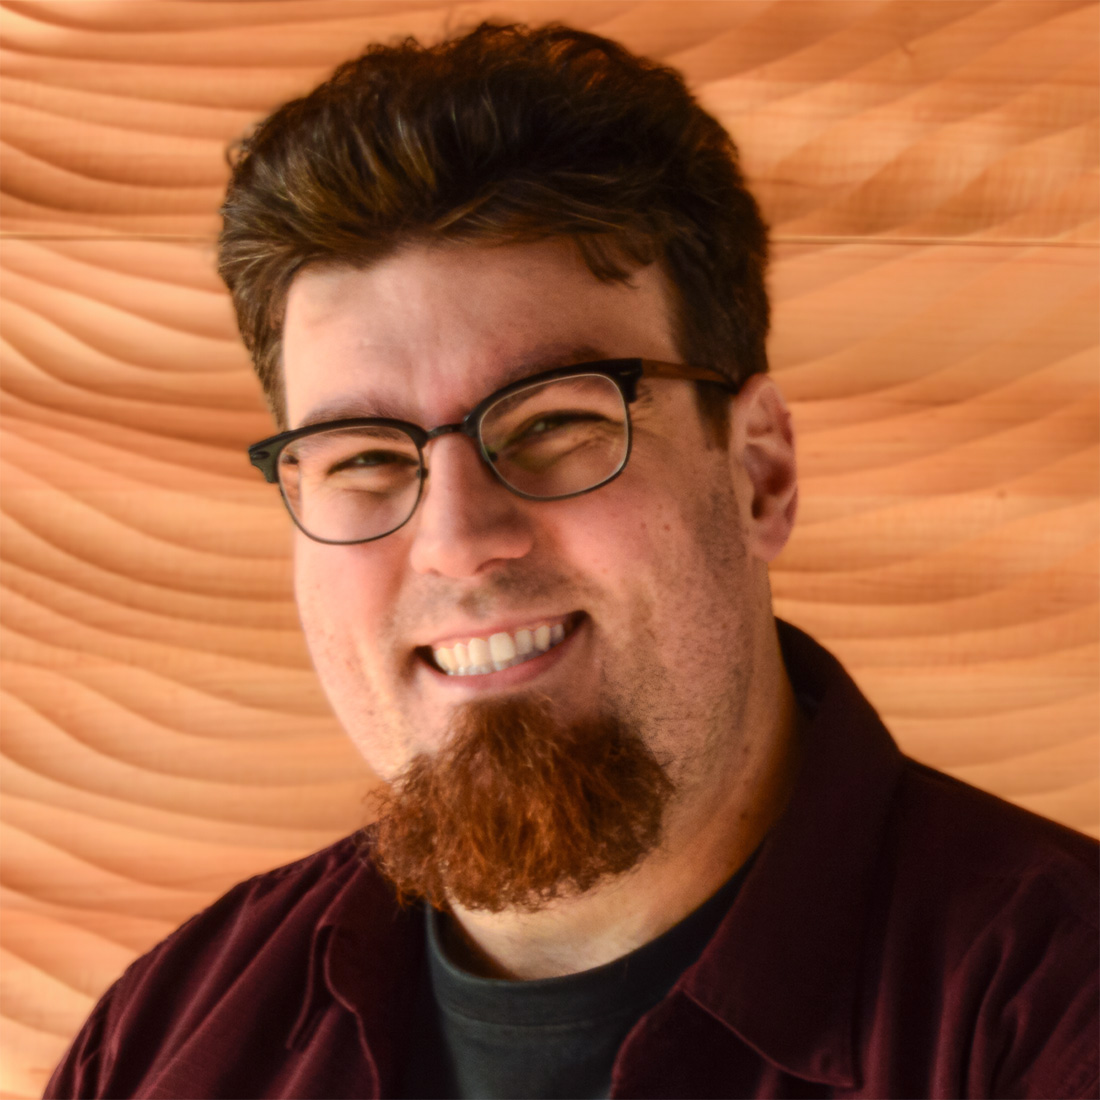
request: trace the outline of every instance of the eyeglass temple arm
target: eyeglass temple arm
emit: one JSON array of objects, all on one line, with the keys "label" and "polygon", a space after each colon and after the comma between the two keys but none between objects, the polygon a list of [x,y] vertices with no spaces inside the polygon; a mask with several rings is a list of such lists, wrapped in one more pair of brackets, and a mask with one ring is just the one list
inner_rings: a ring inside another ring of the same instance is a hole
[{"label": "eyeglass temple arm", "polygon": [[732,393],[738,393],[738,388],[728,378],[717,371],[658,360],[641,359],[643,376],[654,378],[664,378],[708,382],[716,384]]}]

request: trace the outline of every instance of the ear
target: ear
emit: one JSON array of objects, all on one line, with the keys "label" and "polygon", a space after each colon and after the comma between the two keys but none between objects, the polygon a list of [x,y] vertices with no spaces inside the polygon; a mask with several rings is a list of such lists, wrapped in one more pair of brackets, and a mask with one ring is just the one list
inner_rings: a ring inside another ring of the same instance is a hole
[{"label": "ear", "polygon": [[776,384],[769,375],[755,374],[748,379],[732,403],[731,414],[731,461],[741,469],[733,471],[737,480],[744,485],[751,502],[746,517],[748,549],[759,559],[770,563],[783,549],[792,532],[797,506],[798,489],[794,437],[791,414]]}]

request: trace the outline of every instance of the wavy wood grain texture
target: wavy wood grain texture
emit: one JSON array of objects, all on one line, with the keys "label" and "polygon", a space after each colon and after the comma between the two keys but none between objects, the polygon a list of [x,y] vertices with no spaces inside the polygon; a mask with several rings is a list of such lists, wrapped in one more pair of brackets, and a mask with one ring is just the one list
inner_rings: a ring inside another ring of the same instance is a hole
[{"label": "wavy wood grain texture", "polygon": [[430,37],[484,16],[566,21],[610,35],[684,69],[705,104],[732,128],[776,234],[774,367],[796,410],[804,483],[800,530],[773,572],[778,608],[841,655],[911,754],[1026,806],[1095,834],[1100,823],[1097,800],[1097,5],[1082,0],[623,2],[109,2],[2,3],[3,187],[3,864],[2,1095],[34,1096],[100,992],[132,958],[239,878],[316,848],[358,824],[368,776],[329,715],[299,638],[288,583],[289,526],[276,499],[244,461],[242,446],[269,430],[211,260],[228,142],[273,105],[308,88],[363,42],[410,32]]}]

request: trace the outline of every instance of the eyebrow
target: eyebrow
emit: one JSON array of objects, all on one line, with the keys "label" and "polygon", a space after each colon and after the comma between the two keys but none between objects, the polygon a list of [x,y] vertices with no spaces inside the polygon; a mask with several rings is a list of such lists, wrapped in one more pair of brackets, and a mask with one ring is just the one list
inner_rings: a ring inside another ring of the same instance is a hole
[{"label": "eyebrow", "polygon": [[[471,404],[471,409],[486,396],[530,376],[559,367],[614,358],[604,350],[590,344],[580,344],[564,349],[560,346],[548,348],[516,361],[493,375],[493,385]],[[322,404],[309,411],[297,427],[302,428],[338,420],[375,417],[411,422],[408,406],[382,398],[344,397]]]}]

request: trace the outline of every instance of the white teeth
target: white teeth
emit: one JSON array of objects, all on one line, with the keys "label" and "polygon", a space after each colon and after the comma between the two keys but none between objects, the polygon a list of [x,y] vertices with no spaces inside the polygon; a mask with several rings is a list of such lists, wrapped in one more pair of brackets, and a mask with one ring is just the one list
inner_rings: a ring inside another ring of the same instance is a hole
[{"label": "white teeth", "polygon": [[517,649],[510,634],[500,632],[489,636],[489,648],[494,668],[498,671],[510,666],[511,662],[516,657]]},{"label": "white teeth", "polygon": [[494,633],[488,639],[473,637],[465,643],[457,643],[452,647],[439,647],[432,650],[437,665],[449,675],[471,676],[502,670],[537,656],[563,641],[566,633],[564,624],[560,622],[551,626],[544,623],[533,630],[524,627],[513,635],[505,632]]},{"label": "white teeth", "polygon": [[468,643],[469,663],[476,670],[487,669],[491,664],[491,657],[489,645],[483,638],[472,638]]}]

